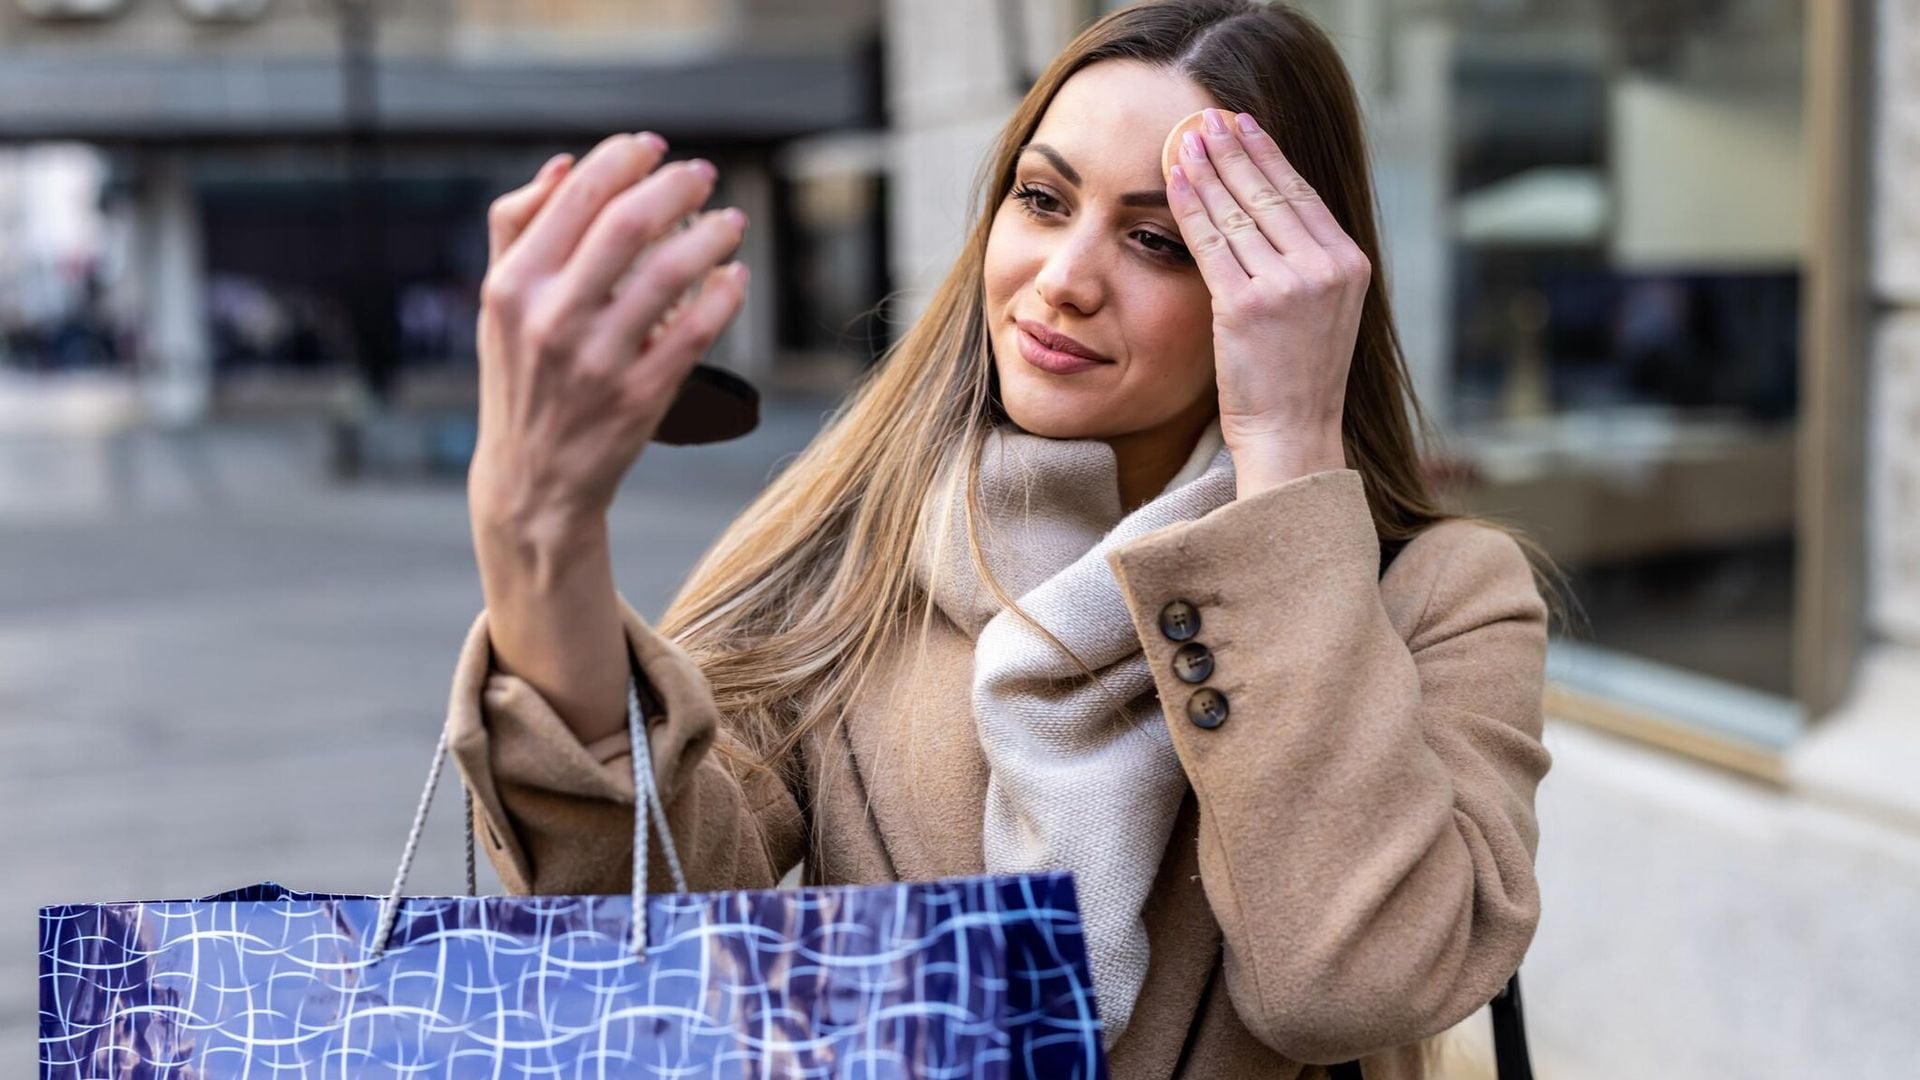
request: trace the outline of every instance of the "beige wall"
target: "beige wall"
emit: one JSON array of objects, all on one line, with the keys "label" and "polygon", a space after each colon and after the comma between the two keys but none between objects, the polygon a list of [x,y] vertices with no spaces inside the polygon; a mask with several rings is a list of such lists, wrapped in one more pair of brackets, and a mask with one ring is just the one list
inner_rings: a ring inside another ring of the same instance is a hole
[{"label": "beige wall", "polygon": [[738,3],[707,0],[456,0],[463,20],[474,23],[502,23],[545,26],[622,26],[638,20],[672,23],[703,23],[726,19]]},{"label": "beige wall", "polygon": [[[95,20],[44,20],[24,14],[17,0],[0,0],[0,48],[85,49],[141,54],[259,52],[286,54],[334,54],[340,49],[340,26],[334,0],[275,0],[260,18],[231,23],[202,23],[186,17],[171,0],[131,0],[116,16]],[[381,11],[382,46],[390,50],[411,52],[432,51],[442,46],[456,0],[373,0]]]},{"label": "beige wall", "polygon": [[716,47],[766,47],[798,49],[846,41],[872,28],[879,17],[880,0],[452,0],[459,8],[456,47],[469,52],[537,52],[573,57],[658,56]]},{"label": "beige wall", "polygon": [[[603,61],[608,55],[643,57],[710,48],[755,45],[798,48],[843,41],[872,27],[879,16],[880,0],[370,0],[379,14],[379,42],[386,53],[531,54],[561,60]],[[50,20],[25,15],[18,0],[0,0],[0,48],[79,48],[145,54],[230,51],[304,55],[337,53],[340,47],[339,0],[273,0],[259,18],[224,24],[200,23],[182,15],[171,0],[131,0],[111,18]]]},{"label": "beige wall", "polygon": [[457,10],[456,48],[472,53],[530,53],[603,58],[610,54],[640,55],[676,52],[730,40],[740,16],[740,0],[454,0]]}]

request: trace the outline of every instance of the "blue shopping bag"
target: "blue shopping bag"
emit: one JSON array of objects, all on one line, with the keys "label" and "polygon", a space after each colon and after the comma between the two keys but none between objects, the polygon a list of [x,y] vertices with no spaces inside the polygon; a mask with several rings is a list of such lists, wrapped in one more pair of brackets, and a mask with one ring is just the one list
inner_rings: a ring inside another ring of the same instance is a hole
[{"label": "blue shopping bag", "polygon": [[685,890],[630,694],[636,780],[636,868],[644,868],[650,817],[679,888],[673,895],[646,896],[638,872],[632,896],[474,897],[469,811],[468,897],[400,897],[447,748],[442,736],[392,892],[384,897],[297,892],[269,882],[200,899],[47,906],[40,913],[40,1059],[42,1080],[210,1080],[214,1078],[656,1078],[1104,1078],[1107,1072],[1072,879],[1064,874],[961,878],[941,881],[696,894]]}]

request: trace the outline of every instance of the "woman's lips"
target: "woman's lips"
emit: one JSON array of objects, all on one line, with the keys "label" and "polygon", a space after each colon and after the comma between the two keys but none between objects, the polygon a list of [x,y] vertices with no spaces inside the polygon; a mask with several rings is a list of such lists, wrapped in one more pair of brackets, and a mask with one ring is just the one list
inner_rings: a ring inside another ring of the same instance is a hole
[{"label": "woman's lips", "polygon": [[1043,345],[1031,335],[1016,325],[1019,349],[1023,357],[1034,366],[1054,374],[1070,374],[1108,365],[1109,361],[1094,360],[1058,351]]}]

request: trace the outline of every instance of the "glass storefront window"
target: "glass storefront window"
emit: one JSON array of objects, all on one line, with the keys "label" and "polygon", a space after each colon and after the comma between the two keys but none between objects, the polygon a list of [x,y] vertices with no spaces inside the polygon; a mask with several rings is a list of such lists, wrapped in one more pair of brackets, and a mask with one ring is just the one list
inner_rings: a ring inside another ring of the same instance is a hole
[{"label": "glass storefront window", "polygon": [[1367,111],[1390,284],[1419,394],[1444,429],[1435,464],[1461,508],[1511,521],[1540,538],[1570,577],[1588,623],[1555,642],[1552,671],[1562,683],[1666,703],[1662,711],[1779,744],[1801,724],[1791,697],[1800,318],[1807,217],[1802,8],[1799,0],[1307,0],[1305,7],[1342,47]]},{"label": "glass storefront window", "polygon": [[[1745,734],[1773,742],[1792,732],[1792,708],[1756,708],[1736,687],[1788,699],[1792,690],[1796,427],[1805,210],[1801,16],[1797,3],[1747,0],[1708,4],[1521,3],[1449,5],[1445,13],[1388,20],[1397,37],[1428,38],[1445,59],[1411,75],[1441,76],[1445,136],[1432,178],[1442,206],[1443,284],[1445,332],[1435,374],[1464,505],[1529,527],[1569,572],[1589,625],[1556,647],[1556,674],[1611,688],[1625,680],[1739,719]],[[1375,110],[1402,108],[1380,92],[1419,93],[1420,86],[1375,76],[1369,89]]]}]

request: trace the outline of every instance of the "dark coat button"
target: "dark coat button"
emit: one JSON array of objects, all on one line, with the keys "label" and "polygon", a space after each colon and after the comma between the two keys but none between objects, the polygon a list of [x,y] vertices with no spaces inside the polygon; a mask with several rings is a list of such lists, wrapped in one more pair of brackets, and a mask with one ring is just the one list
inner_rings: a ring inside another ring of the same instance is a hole
[{"label": "dark coat button", "polygon": [[1187,643],[1174,652],[1172,668],[1177,677],[1188,683],[1197,683],[1205,681],[1214,671],[1214,659],[1208,647],[1198,641]]},{"label": "dark coat button", "polygon": [[1199,632],[1201,620],[1199,611],[1195,605],[1185,599],[1176,599],[1165,605],[1159,613],[1159,627],[1165,637],[1173,641],[1186,641],[1192,639]]},{"label": "dark coat button", "polygon": [[1228,701],[1226,695],[1211,687],[1203,687],[1192,694],[1187,701],[1187,714],[1193,724],[1204,729],[1218,728],[1228,716]]}]

